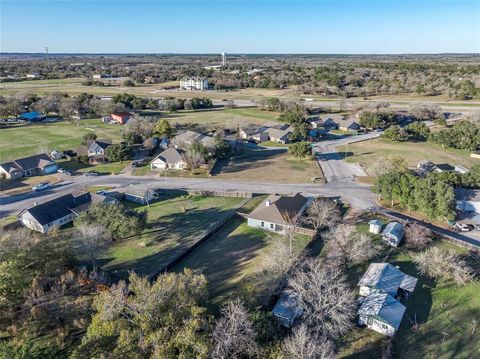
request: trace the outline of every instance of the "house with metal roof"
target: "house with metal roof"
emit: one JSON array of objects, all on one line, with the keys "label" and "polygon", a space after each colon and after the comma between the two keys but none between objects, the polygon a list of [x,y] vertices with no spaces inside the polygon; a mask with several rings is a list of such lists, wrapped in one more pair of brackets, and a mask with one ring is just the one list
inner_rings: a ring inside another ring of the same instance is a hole
[{"label": "house with metal roof", "polygon": [[279,299],[276,304],[271,313],[278,319],[282,326],[289,328],[294,324],[295,320],[303,314],[303,308],[299,304],[297,299],[295,295],[290,293],[284,293]]},{"label": "house with metal roof", "polygon": [[[92,201],[92,194],[81,191],[63,195],[39,204],[37,204],[20,212],[17,216],[17,218],[22,225],[33,230],[43,233],[46,233],[53,228],[62,226],[73,221],[73,220],[78,214],[87,209]],[[100,196],[95,196],[96,198],[100,198]]]},{"label": "house with metal roof", "polygon": [[372,263],[359,281],[358,286],[360,287],[359,294],[362,296],[366,296],[374,292],[379,291],[386,293],[394,297],[408,295],[413,293],[417,282],[417,278],[407,275],[394,266],[389,263]]},{"label": "house with metal roof", "polygon": [[405,312],[406,307],[397,300],[388,294],[378,291],[379,292],[374,292],[367,296],[359,299],[360,306],[357,313],[358,315],[358,324],[369,328],[382,334],[393,337],[399,328]]},{"label": "house with metal roof", "polygon": [[404,230],[403,225],[398,222],[394,221],[393,221],[389,223],[388,223],[383,231],[381,235],[383,240],[384,240],[390,245],[396,247],[399,245],[403,238],[404,234]]},{"label": "house with metal roof", "polygon": [[455,195],[456,205],[457,209],[463,213],[473,213],[480,214],[480,189],[472,189],[457,187],[455,190]]},{"label": "house with metal roof", "polygon": [[23,177],[39,175],[45,175],[49,174],[54,173],[58,170],[58,166],[47,154],[43,153],[38,155],[22,158],[0,164],[0,175],[7,179],[15,179]]},{"label": "house with metal roof", "polygon": [[309,200],[298,192],[295,196],[281,196],[277,194],[270,195],[267,199],[254,209],[247,217],[248,226],[252,227],[280,233],[285,233],[286,227],[296,220],[300,216],[301,216],[307,207]]}]

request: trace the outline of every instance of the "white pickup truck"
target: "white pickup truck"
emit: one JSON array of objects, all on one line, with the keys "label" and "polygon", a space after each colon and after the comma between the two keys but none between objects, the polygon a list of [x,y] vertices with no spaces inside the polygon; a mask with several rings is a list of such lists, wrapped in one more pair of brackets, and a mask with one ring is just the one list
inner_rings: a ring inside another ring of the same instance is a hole
[{"label": "white pickup truck", "polygon": [[39,183],[39,184],[31,188],[33,192],[41,191],[52,187],[51,186],[48,182],[42,182],[44,183]]}]

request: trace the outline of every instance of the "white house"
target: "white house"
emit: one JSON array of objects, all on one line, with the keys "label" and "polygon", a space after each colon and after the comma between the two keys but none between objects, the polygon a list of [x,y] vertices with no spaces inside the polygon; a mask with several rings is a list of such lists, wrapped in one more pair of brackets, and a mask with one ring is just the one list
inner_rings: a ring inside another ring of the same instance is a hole
[{"label": "white house", "polygon": [[180,81],[180,89],[187,90],[208,90],[208,81],[206,77],[190,77],[186,76],[188,77],[183,77]]},{"label": "white house", "polygon": [[298,193],[294,196],[281,196],[276,194],[271,195],[248,215],[247,220],[248,226],[252,227],[280,233],[285,233],[285,228],[298,218],[307,209],[308,199]]},{"label": "white house", "polygon": [[388,263],[372,263],[359,281],[358,286],[360,287],[359,294],[362,296],[367,296],[378,291],[389,294],[393,297],[402,296],[407,296],[413,292],[417,282],[417,278],[407,275],[394,266]]},{"label": "white house", "polygon": [[382,334],[393,337],[399,328],[406,309],[404,305],[388,294],[380,292],[376,292],[364,297],[359,298],[360,307],[357,312],[358,316],[358,324],[369,328]]},{"label": "white house", "polygon": [[26,209],[20,212],[17,217],[19,221],[23,226],[42,233],[46,233],[54,227],[60,227],[68,223],[72,222],[76,215],[87,208],[92,200],[92,195],[87,192],[79,192],[61,196]]},{"label": "white house", "polygon": [[182,155],[182,151],[178,149],[172,147],[168,148],[155,157],[150,163],[151,169],[184,169],[188,166]]}]

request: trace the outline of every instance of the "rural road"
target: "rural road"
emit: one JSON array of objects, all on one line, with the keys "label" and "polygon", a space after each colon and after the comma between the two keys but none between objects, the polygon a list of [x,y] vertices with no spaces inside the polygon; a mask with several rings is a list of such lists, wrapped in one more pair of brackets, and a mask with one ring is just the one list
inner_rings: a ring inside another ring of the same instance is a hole
[{"label": "rural road", "polygon": [[137,185],[143,187],[213,191],[247,192],[260,193],[281,193],[286,194],[300,192],[306,195],[321,195],[340,198],[347,203],[356,208],[365,209],[374,205],[374,196],[371,192],[369,186],[351,182],[338,181],[322,185],[309,183],[303,183],[289,184],[269,182],[252,182],[228,180],[218,180],[214,178],[207,178],[201,179],[168,177],[166,181],[164,177],[147,177],[119,175],[110,175],[98,177],[87,177],[81,176],[69,178],[71,182],[66,182],[53,186],[50,190],[14,196],[0,196],[0,217],[17,214],[21,210],[32,206],[34,202],[42,202],[60,195],[69,193],[73,190],[94,186],[108,186],[117,187],[131,185]]}]

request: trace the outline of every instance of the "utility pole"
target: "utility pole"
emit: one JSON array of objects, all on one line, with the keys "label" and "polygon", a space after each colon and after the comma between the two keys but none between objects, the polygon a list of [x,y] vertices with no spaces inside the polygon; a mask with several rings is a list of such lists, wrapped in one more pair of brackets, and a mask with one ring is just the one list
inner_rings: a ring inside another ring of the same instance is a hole
[{"label": "utility pole", "polygon": [[49,64],[49,56],[48,47],[45,47],[45,49],[47,61]]}]

